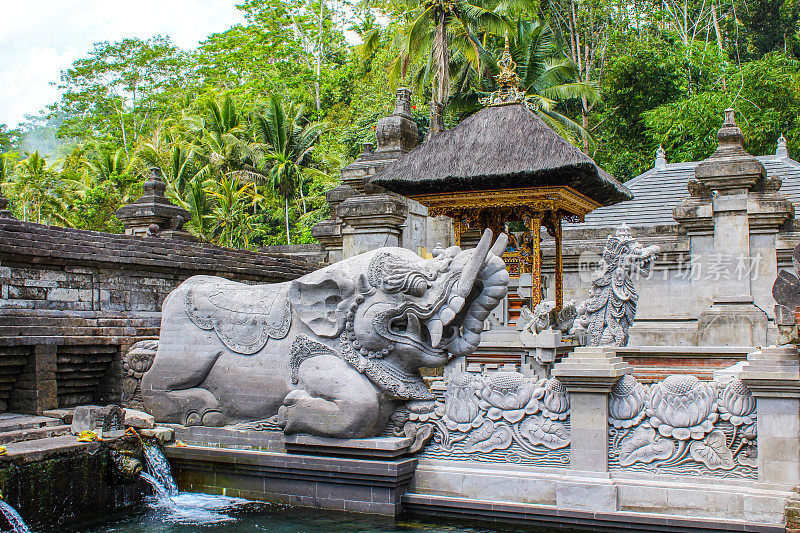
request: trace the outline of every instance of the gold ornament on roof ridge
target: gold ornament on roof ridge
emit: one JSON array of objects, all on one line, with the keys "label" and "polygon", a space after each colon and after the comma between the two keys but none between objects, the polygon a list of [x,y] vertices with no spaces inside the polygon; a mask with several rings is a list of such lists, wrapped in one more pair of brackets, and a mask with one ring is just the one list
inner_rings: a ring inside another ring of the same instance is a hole
[{"label": "gold ornament on roof ridge", "polygon": [[520,81],[516,73],[517,64],[513,60],[510,50],[508,33],[506,31],[505,38],[505,45],[503,53],[497,63],[500,69],[500,73],[494,76],[500,88],[488,96],[479,99],[480,103],[487,106],[500,106],[520,103],[527,106],[527,102],[525,93],[519,89]]}]

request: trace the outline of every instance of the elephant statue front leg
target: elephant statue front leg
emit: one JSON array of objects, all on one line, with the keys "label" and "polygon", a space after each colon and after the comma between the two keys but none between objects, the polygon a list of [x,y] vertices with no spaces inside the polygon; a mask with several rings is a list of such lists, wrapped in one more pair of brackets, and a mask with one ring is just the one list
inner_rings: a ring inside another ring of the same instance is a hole
[{"label": "elephant statue front leg", "polygon": [[285,434],[304,433],[341,438],[363,438],[375,436],[386,422],[383,394],[365,377],[336,356],[323,355],[304,361],[299,368],[299,388],[292,391],[287,395],[279,412],[279,418],[285,422]]},{"label": "elephant statue front leg", "polygon": [[214,395],[206,389],[196,387],[182,390],[164,391],[154,391],[150,395],[148,404],[151,411],[157,414],[159,421],[175,423],[191,426],[199,425],[217,427],[224,425],[225,421],[224,413]]}]

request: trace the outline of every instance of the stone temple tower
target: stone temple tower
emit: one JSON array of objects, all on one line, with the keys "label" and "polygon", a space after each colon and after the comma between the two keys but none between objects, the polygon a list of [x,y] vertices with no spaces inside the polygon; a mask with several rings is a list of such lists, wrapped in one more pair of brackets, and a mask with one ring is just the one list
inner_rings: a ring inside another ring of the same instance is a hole
[{"label": "stone temple tower", "polygon": [[452,243],[452,225],[449,219],[440,220],[428,217],[427,209],[417,202],[369,184],[369,179],[386,166],[418,145],[418,129],[411,115],[411,91],[400,87],[397,91],[396,105],[392,114],[379,120],[375,128],[377,145],[365,143],[363,152],[357,160],[341,170],[341,184],[326,193],[326,198],[330,206],[331,218],[321,221],[312,228],[312,235],[321,242],[327,255],[327,262],[335,262],[383,246],[398,246],[417,251],[420,247],[433,248],[438,242],[446,246]]}]

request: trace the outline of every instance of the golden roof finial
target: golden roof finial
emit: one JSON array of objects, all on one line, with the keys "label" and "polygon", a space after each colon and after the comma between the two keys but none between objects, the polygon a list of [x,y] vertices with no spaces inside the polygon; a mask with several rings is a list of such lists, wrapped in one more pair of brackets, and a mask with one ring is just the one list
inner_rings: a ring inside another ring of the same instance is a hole
[{"label": "golden roof finial", "polygon": [[497,63],[500,70],[499,74],[495,75],[499,88],[497,91],[492,92],[489,96],[479,99],[480,103],[487,106],[499,106],[520,103],[526,105],[525,93],[519,90],[520,80],[516,73],[516,64],[513,59],[510,51],[509,38],[507,30],[505,36],[505,46],[500,58]]}]

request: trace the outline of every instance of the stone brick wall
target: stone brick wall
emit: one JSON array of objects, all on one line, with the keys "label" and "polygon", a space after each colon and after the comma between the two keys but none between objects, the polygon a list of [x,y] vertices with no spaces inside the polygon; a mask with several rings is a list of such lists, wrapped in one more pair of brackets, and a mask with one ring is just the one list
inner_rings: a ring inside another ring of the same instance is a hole
[{"label": "stone brick wall", "polygon": [[109,234],[41,225],[0,218],[0,410],[29,413],[84,403],[119,401],[121,390],[121,356],[135,341],[158,336],[161,306],[167,294],[185,279],[196,274],[215,275],[246,283],[270,283],[294,279],[315,269],[309,262],[271,254],[230,249],[200,243],[154,237]]}]

